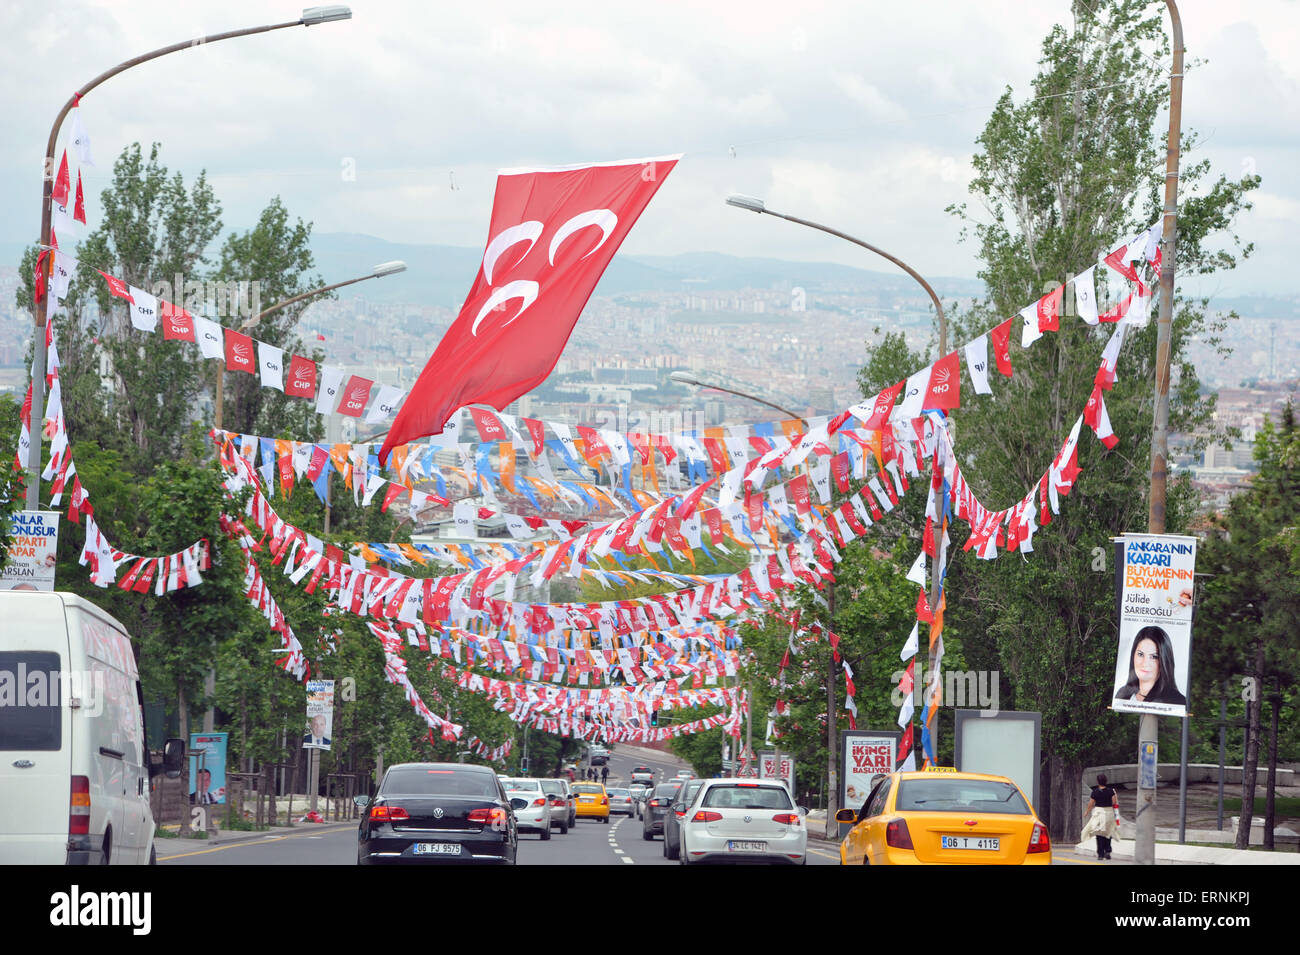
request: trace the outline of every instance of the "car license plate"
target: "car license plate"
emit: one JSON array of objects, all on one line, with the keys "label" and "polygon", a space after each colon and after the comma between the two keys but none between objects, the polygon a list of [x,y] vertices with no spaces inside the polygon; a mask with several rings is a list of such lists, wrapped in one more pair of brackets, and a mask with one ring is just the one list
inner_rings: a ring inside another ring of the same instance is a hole
[{"label": "car license plate", "polygon": [[976,850],[983,850],[996,851],[1000,849],[1000,839],[996,837],[950,836],[942,836],[942,848],[947,849]]},{"label": "car license plate", "polygon": [[453,843],[417,843],[414,847],[414,854],[419,855],[459,855],[461,852],[461,845]]},{"label": "car license plate", "polygon": [[733,840],[728,842],[728,847],[729,851],[751,852],[765,852],[767,849],[767,843],[762,841],[741,841]]}]

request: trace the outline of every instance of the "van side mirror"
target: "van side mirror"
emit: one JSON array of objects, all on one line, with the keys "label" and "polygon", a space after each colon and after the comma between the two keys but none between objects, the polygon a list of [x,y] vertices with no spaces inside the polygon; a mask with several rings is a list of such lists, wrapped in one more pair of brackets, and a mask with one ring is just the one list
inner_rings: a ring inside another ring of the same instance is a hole
[{"label": "van side mirror", "polygon": [[162,769],[167,778],[175,779],[180,777],[184,761],[185,741],[179,738],[168,738],[164,744]]}]

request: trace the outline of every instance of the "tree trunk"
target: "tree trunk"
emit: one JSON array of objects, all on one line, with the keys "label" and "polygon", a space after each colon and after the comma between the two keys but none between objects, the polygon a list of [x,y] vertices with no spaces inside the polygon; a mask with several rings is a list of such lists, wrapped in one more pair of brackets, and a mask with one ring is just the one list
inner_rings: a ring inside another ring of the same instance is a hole
[{"label": "tree trunk", "polygon": [[1250,835],[1256,786],[1255,778],[1258,761],[1260,720],[1261,716],[1261,679],[1264,666],[1264,648],[1260,643],[1256,648],[1251,677],[1255,684],[1252,698],[1247,703],[1246,745],[1243,768],[1241,815],[1235,841],[1235,849],[1248,849]]},{"label": "tree trunk", "polygon": [[1271,712],[1271,720],[1269,744],[1267,785],[1266,792],[1266,811],[1264,827],[1264,848],[1270,851],[1274,850],[1275,801],[1279,723],[1279,714],[1281,703],[1281,696],[1276,692],[1270,696]]},{"label": "tree trunk", "polygon": [[[827,839],[838,838],[839,824],[834,818],[838,808],[838,781],[837,768],[838,746],[838,725],[835,688],[836,670],[834,648],[829,646],[829,629],[828,631],[828,649],[832,650],[828,657],[827,694],[827,793],[826,832]],[[834,584],[831,588],[831,611],[833,620],[834,596]]]},{"label": "tree trunk", "polygon": [[[188,703],[183,685],[178,682],[177,691],[178,725],[180,737],[185,743],[185,747],[188,751],[189,745],[188,716]],[[189,836],[191,832],[189,812],[187,808],[182,808],[179,830],[181,837]],[[185,772],[181,779],[187,780],[186,785],[194,784],[198,780],[190,778],[188,770],[190,763],[187,759]]]},{"label": "tree trunk", "polygon": [[1081,825],[1080,819],[1082,811],[1079,781],[1084,767],[1082,763],[1068,761],[1052,756],[1049,760],[1050,786],[1048,817],[1047,822],[1052,841],[1056,844],[1074,844],[1078,842]]}]

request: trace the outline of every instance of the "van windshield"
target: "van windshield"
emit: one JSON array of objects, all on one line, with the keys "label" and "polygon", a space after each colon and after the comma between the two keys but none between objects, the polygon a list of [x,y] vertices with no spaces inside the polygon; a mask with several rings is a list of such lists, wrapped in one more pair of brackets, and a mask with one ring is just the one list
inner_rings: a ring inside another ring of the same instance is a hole
[{"label": "van windshield", "polygon": [[62,721],[60,673],[60,659],[58,653],[27,651],[0,651],[0,751],[59,751],[62,746],[61,735]]}]

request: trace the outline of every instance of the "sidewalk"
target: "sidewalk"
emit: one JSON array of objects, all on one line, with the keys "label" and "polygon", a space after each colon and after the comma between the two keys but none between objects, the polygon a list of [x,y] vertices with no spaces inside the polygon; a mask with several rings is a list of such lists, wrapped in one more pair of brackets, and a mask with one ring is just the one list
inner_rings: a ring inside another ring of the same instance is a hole
[{"label": "sidewalk", "polygon": [[[1157,827],[1156,834],[1155,857],[1158,863],[1200,865],[1300,865],[1300,853],[1293,851],[1275,851],[1239,850],[1230,847],[1187,845],[1161,841],[1177,839],[1177,831]],[[824,810],[811,810],[807,817],[809,838],[836,845],[838,840],[826,838],[826,814]],[[1133,859],[1135,844],[1131,836],[1131,824],[1126,824],[1130,838],[1118,838],[1112,841],[1112,856],[1116,858]],[[1217,830],[1190,830],[1186,831],[1187,843],[1218,841],[1226,834]],[[1072,851],[1087,857],[1095,856],[1095,843],[1091,840],[1077,846],[1064,844],[1054,847],[1064,851]]]}]

